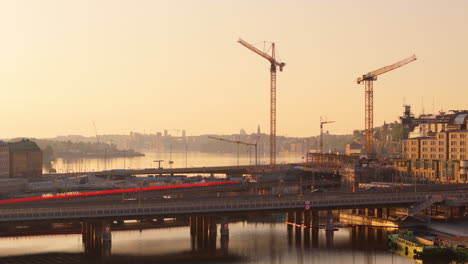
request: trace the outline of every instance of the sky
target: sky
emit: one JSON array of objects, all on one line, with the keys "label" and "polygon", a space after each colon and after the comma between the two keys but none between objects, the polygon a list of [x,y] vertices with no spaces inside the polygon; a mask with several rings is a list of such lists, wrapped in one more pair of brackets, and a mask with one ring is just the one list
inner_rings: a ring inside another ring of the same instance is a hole
[{"label": "sky", "polygon": [[0,138],[29,137],[53,137],[59,135],[95,135],[93,121],[99,134],[153,133],[167,129],[174,135],[178,129],[185,129],[188,135],[239,133],[240,128],[253,133],[259,124],[263,132],[269,133],[270,89],[269,62],[236,42],[240,37],[262,49],[265,41],[276,43],[277,57],[287,65],[277,76],[277,135],[305,137],[318,135],[320,115],[337,122],[326,126],[331,134],[347,134],[364,127],[364,86],[356,84],[356,77],[416,54],[418,60],[403,67],[379,76],[374,85],[374,125],[396,121],[403,111],[403,104],[411,104],[415,114],[454,109],[468,109],[468,0],[352,0],[137,0],[3,0],[0,5]]}]

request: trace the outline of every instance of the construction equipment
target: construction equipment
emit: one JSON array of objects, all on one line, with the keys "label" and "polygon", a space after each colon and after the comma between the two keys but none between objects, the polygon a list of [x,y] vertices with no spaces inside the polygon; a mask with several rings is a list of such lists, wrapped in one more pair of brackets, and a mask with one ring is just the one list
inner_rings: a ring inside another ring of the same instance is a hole
[{"label": "construction equipment", "polygon": [[380,69],[370,72],[357,79],[357,83],[365,82],[365,131],[366,137],[365,146],[365,150],[368,154],[372,156],[374,155],[373,140],[373,81],[377,81],[377,76],[400,67],[405,65],[417,59],[415,55],[407,58],[394,64],[380,68]]},{"label": "construction equipment", "polygon": [[320,153],[323,153],[323,125],[326,124],[334,123],[336,121],[325,121],[321,115],[320,120]]},{"label": "construction equipment", "polygon": [[216,137],[212,136],[208,136],[208,138],[226,142],[239,144],[238,145],[237,151],[238,161],[238,167],[239,165],[239,146],[241,145],[254,146],[255,150],[255,164],[257,167],[258,163],[257,147],[258,143],[259,137],[258,135],[255,143],[246,142],[237,140],[232,140]]},{"label": "construction equipment", "polygon": [[275,57],[275,43],[271,43],[271,51],[272,55],[270,55],[266,52],[261,51],[252,45],[241,39],[239,39],[238,42],[247,48],[261,56],[269,61],[271,65],[270,68],[270,81],[271,85],[270,110],[270,164],[275,167],[276,161],[276,74],[277,68],[278,66],[281,72],[286,64],[283,62],[278,62]]}]

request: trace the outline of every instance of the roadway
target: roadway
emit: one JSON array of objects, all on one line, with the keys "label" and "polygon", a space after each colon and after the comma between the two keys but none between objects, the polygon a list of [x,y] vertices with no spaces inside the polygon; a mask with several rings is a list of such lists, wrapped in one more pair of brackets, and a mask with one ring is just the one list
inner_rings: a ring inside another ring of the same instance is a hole
[{"label": "roadway", "polygon": [[468,200],[468,192],[464,191],[456,192],[441,192],[431,191],[433,192],[409,193],[314,193],[308,193],[303,196],[293,195],[277,196],[279,195],[258,195],[230,197],[210,197],[170,199],[148,199],[124,201],[120,200],[106,200],[82,203],[78,205],[69,205],[65,203],[58,203],[54,206],[48,205],[36,207],[9,209],[0,206],[0,222],[34,221],[43,220],[68,221],[82,221],[86,219],[106,219],[125,218],[129,219],[142,218],[157,218],[157,216],[172,216],[197,214],[244,213],[256,211],[282,211],[303,209],[307,200],[310,204],[311,208],[321,210],[370,207],[375,208],[379,207],[408,206],[426,201],[435,195],[445,200]]}]

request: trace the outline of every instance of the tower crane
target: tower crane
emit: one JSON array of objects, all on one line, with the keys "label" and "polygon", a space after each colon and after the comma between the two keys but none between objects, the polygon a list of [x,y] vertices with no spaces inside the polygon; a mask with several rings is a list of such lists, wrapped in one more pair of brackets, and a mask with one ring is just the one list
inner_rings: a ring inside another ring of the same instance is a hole
[{"label": "tower crane", "polygon": [[323,151],[323,125],[333,123],[336,121],[326,121],[322,119],[324,118],[320,117],[320,152],[322,155]]},{"label": "tower crane", "polygon": [[413,55],[403,60],[393,64],[381,68],[363,75],[362,77],[357,78],[357,83],[360,84],[363,82],[365,83],[365,130],[366,136],[365,145],[365,149],[368,154],[372,155],[374,154],[373,141],[373,81],[377,81],[377,76],[385,73],[405,65],[417,59],[415,55]]},{"label": "tower crane", "polygon": [[258,164],[257,159],[258,157],[257,152],[257,148],[259,137],[258,135],[255,143],[246,142],[237,140],[231,140],[218,137],[210,136],[208,136],[208,138],[226,142],[234,143],[238,144],[238,167],[239,165],[239,145],[246,145],[251,147],[254,146],[255,150],[255,165],[257,166]]},{"label": "tower crane", "polygon": [[258,49],[252,45],[241,39],[239,39],[238,42],[250,50],[261,56],[269,61],[271,65],[270,68],[270,82],[271,86],[270,93],[270,163],[273,167],[276,163],[276,76],[277,66],[281,72],[286,64],[283,62],[278,62],[275,57],[275,43],[271,43],[271,55]]}]

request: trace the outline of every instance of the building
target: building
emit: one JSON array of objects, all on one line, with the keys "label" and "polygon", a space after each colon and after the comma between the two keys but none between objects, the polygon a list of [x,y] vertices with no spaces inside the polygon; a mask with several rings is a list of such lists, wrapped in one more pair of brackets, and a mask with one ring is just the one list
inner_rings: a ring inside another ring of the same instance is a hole
[{"label": "building", "polygon": [[[408,125],[415,129],[419,127],[418,133],[409,132],[407,139],[402,140],[402,159],[396,160],[396,167],[400,174],[412,177],[416,180],[430,180],[435,182],[452,183],[468,183],[467,175],[468,159],[468,132],[467,128],[468,118],[468,111],[452,111],[454,112],[446,115],[439,115],[438,118],[426,123],[422,123],[417,126]],[[417,137],[411,137],[417,134]]]},{"label": "building", "polygon": [[9,147],[7,143],[2,141],[0,141],[0,179],[5,179],[9,178],[9,173],[10,175],[9,168]]},{"label": "building", "polygon": [[10,178],[36,178],[42,176],[42,170],[43,156],[42,151],[35,142],[33,142],[27,139],[24,139],[17,142],[8,143],[9,147],[10,164],[9,165],[10,173]]},{"label": "building", "polygon": [[346,155],[350,156],[351,155],[360,155],[362,153],[363,147],[361,144],[354,142],[350,144],[346,144],[346,149],[345,151]]}]

